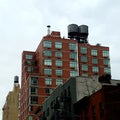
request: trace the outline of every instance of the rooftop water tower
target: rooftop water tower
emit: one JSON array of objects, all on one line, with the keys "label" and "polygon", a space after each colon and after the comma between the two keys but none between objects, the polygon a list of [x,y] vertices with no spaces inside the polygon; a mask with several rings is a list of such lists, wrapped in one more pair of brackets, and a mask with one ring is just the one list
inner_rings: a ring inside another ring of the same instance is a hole
[{"label": "rooftop water tower", "polygon": [[68,24],[68,38],[76,38],[78,34],[78,25],[74,24],[70,24],[69,26]]},{"label": "rooftop water tower", "polygon": [[19,86],[19,77],[18,76],[14,76],[14,86]]},{"label": "rooftop water tower", "polygon": [[68,38],[72,39],[73,38],[77,40],[79,41],[77,42],[84,43],[88,43],[88,39],[87,41],[88,35],[88,26],[86,25],[81,25],[79,26],[75,24],[72,24],[68,25]]},{"label": "rooftop water tower", "polygon": [[87,41],[88,35],[88,26],[86,25],[80,25],[79,28],[79,35],[78,33],[79,38],[79,42],[82,43],[88,43],[88,39]]}]

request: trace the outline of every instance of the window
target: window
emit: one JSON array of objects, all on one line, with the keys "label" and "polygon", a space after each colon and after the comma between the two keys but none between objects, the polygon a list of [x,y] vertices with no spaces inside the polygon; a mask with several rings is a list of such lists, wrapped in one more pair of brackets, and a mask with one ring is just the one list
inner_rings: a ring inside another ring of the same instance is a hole
[{"label": "window", "polygon": [[56,81],[56,85],[58,85],[63,84],[63,79],[59,78],[57,78]]},{"label": "window", "polygon": [[103,50],[102,54],[103,52],[103,57],[109,57],[109,51],[107,50]]},{"label": "window", "polygon": [[76,61],[77,57],[77,53],[75,52],[71,52],[69,55],[70,59],[75,59]]},{"label": "window", "polygon": [[100,117],[103,118],[104,116],[104,106],[102,102],[100,102],[99,105]]},{"label": "window", "polygon": [[52,60],[50,59],[45,59],[44,61],[44,65],[46,65],[51,66],[52,64]]},{"label": "window", "polygon": [[56,60],[56,66],[57,66],[61,67],[62,65],[62,60]]},{"label": "window", "polygon": [[52,42],[50,41],[44,41],[43,43],[43,47],[46,47],[51,48],[52,46]]},{"label": "window", "polygon": [[25,57],[27,59],[33,59],[33,55],[30,54],[26,54]]},{"label": "window", "polygon": [[34,62],[27,60],[25,61],[26,65],[33,65],[34,63]]},{"label": "window", "polygon": [[52,56],[52,51],[51,50],[47,51],[49,50],[44,50],[43,52],[44,56]]},{"label": "window", "polygon": [[55,108],[54,107],[54,101],[51,101],[50,106],[51,109]]},{"label": "window", "polygon": [[58,76],[62,76],[62,70],[56,70],[56,75]]},{"label": "window", "polygon": [[92,64],[98,64],[98,59],[96,58],[92,58]]},{"label": "window", "polygon": [[87,62],[88,60],[87,61],[87,56],[81,56],[81,62]]},{"label": "window", "polygon": [[83,78],[84,77],[88,77],[88,74],[84,73],[82,73]]},{"label": "window", "polygon": [[46,113],[48,117],[49,115],[49,108],[47,108],[47,113]]},{"label": "window", "polygon": [[96,120],[96,111],[95,106],[92,106],[92,117],[93,119],[91,120]]},{"label": "window", "polygon": [[36,87],[31,87],[30,90],[30,94],[33,95],[37,95],[38,93],[38,88]]},{"label": "window", "polygon": [[68,96],[71,96],[71,92],[70,87],[69,85],[67,89],[68,89]]},{"label": "window", "polygon": [[70,71],[70,77],[73,77],[78,76],[78,71]]},{"label": "window", "polygon": [[44,68],[44,74],[49,75],[53,74],[52,73],[52,69],[50,68]]},{"label": "window", "polygon": [[51,85],[52,83],[52,78],[45,78],[45,84],[47,85]]},{"label": "window", "polygon": [[98,51],[96,49],[92,49],[91,52],[92,57],[93,56],[97,56],[98,55]]},{"label": "window", "polygon": [[29,107],[29,112],[32,111],[33,111],[33,106],[31,104]]},{"label": "window", "polygon": [[82,64],[82,71],[88,71],[88,65],[84,64]]},{"label": "window", "polygon": [[81,53],[83,54],[87,54],[87,47],[81,47],[80,50]]},{"label": "window", "polygon": [[32,77],[30,78],[31,82],[31,85],[37,86],[38,84],[38,77]]},{"label": "window", "polygon": [[38,104],[38,96],[31,96],[30,99],[30,103],[33,104]]},{"label": "window", "polygon": [[110,60],[108,59],[104,59],[103,62],[104,65],[106,65],[110,66]]},{"label": "window", "polygon": [[69,43],[69,49],[71,50],[75,50],[76,48],[76,44],[72,43]]},{"label": "window", "polygon": [[77,62],[71,61],[70,62],[70,67],[73,68],[77,68]]},{"label": "window", "polygon": [[50,93],[48,94],[52,93],[53,89],[52,91],[52,88],[45,88],[45,93]]},{"label": "window", "polygon": [[104,69],[104,73],[111,73],[111,71],[109,67],[105,67]]},{"label": "window", "polygon": [[27,69],[28,72],[34,72],[34,67],[30,66],[28,66]]},{"label": "window", "polygon": [[62,48],[62,42],[55,42],[55,48],[60,49]]},{"label": "window", "polygon": [[99,72],[99,68],[97,66],[93,66],[92,68],[92,72],[97,73]]},{"label": "window", "polygon": [[29,115],[28,120],[33,120],[33,116]]},{"label": "window", "polygon": [[61,58],[62,56],[62,52],[58,51],[59,52],[55,52],[55,56]]}]

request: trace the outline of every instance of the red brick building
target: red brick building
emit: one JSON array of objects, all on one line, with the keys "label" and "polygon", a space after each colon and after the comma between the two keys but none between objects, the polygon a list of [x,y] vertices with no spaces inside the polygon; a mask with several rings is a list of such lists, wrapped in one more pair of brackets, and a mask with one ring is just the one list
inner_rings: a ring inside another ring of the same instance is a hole
[{"label": "red brick building", "polygon": [[[86,29],[86,28],[82,30],[81,29],[87,26],[82,25],[80,30],[76,25],[72,24],[72,26],[69,26],[68,31],[69,29],[68,37],[70,38],[62,38],[59,32],[54,31],[50,33],[48,31],[48,35],[44,36],[37,48],[36,51],[23,51],[22,58],[22,74],[21,87],[20,108],[20,114],[19,116],[20,120],[32,120],[34,116],[34,112],[33,111],[39,106],[40,106],[47,96],[49,96],[52,91],[60,84],[62,84],[67,81],[70,77],[77,76],[88,76],[101,75],[105,73],[110,73],[110,68],[109,47],[102,46],[99,44],[94,45],[90,45],[88,42],[88,33]],[[75,28],[76,29],[71,29],[71,28]],[[78,32],[76,31],[81,31],[82,32]]]},{"label": "red brick building", "polygon": [[75,104],[75,109],[76,113],[75,114],[76,120],[119,120],[120,104],[120,86],[104,85],[100,90],[90,96],[85,97]]}]

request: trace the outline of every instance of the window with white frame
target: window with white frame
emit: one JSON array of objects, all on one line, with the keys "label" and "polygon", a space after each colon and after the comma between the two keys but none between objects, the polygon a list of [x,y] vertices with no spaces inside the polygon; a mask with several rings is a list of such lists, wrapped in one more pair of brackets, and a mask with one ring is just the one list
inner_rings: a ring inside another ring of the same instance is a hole
[{"label": "window with white frame", "polygon": [[108,59],[103,59],[103,64],[106,65],[110,66],[110,60]]},{"label": "window with white frame", "polygon": [[52,75],[52,69],[50,68],[44,68],[44,74],[47,75]]},{"label": "window with white frame", "polygon": [[104,73],[106,73],[110,74],[111,72],[110,68],[109,67],[105,67],[104,69]]},{"label": "window with white frame", "polygon": [[52,60],[50,59],[45,59],[44,61],[44,65],[51,66],[52,64]]},{"label": "window with white frame", "polygon": [[62,42],[55,42],[55,48],[60,49],[62,48]]},{"label": "window with white frame", "polygon": [[92,57],[93,56],[97,56],[98,54],[98,50],[96,49],[92,49],[91,52]]},{"label": "window with white frame", "polygon": [[73,68],[77,68],[77,62],[75,61],[70,61],[70,67]]},{"label": "window with white frame", "polygon": [[33,59],[33,55],[31,54],[26,54],[25,57],[27,59]]},{"label": "window with white frame", "polygon": [[50,50],[44,50],[43,52],[44,56],[50,56],[48,57],[52,56],[52,51]]},{"label": "window with white frame", "polygon": [[78,76],[78,71],[74,70],[73,70],[71,71],[70,72],[70,77],[73,77]]},{"label": "window with white frame", "polygon": [[57,78],[56,81],[56,85],[60,85],[63,84],[63,79],[61,78]]},{"label": "window with white frame", "polygon": [[109,57],[109,51],[108,50],[104,50],[102,51],[103,57]]},{"label": "window with white frame", "polygon": [[56,66],[61,67],[62,67],[62,60],[56,60],[55,62]]},{"label": "window with white frame", "polygon": [[73,59],[77,60],[77,53],[75,52],[71,52],[69,55],[70,60],[71,59]]},{"label": "window with white frame", "polygon": [[87,47],[85,47],[81,46],[80,48],[80,52],[83,54],[87,54]]},{"label": "window with white frame", "polygon": [[62,52],[61,51],[57,51],[56,53],[55,51],[55,56],[61,58],[62,56]]},{"label": "window with white frame", "polygon": [[52,78],[45,78],[45,84],[48,85],[52,85]]},{"label": "window with white frame", "polygon": [[28,66],[27,69],[28,72],[34,72],[34,67],[32,66]]},{"label": "window with white frame", "polygon": [[88,71],[88,65],[86,64],[82,64],[81,68],[82,66],[81,70],[82,68],[82,71]]},{"label": "window with white frame", "polygon": [[62,74],[63,74],[61,69],[57,69],[56,72],[57,77],[58,76],[62,76]]},{"label": "window with white frame", "polygon": [[69,43],[69,50],[76,50],[76,44],[72,43]]},{"label": "window with white frame", "polygon": [[47,41],[47,40],[43,42],[43,47],[51,48],[52,46],[52,42],[51,41]]},{"label": "window with white frame", "polygon": [[81,56],[81,62],[87,62],[88,61],[87,56]]},{"label": "window with white frame", "polygon": [[28,120],[33,120],[33,116],[29,115]]},{"label": "window with white frame", "polygon": [[92,72],[97,73],[99,72],[99,67],[97,66],[93,66],[92,68]]},{"label": "window with white frame", "polygon": [[92,58],[92,64],[98,64],[98,58]]}]

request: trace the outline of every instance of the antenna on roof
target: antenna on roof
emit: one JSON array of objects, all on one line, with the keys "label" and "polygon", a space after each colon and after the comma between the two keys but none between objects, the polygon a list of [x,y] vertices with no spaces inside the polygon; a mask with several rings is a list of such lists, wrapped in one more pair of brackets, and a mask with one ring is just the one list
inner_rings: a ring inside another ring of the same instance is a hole
[{"label": "antenna on roof", "polygon": [[48,25],[47,26],[48,30],[47,28],[47,34],[50,35],[50,27],[52,26]]}]

